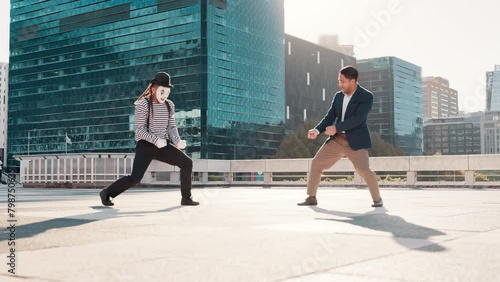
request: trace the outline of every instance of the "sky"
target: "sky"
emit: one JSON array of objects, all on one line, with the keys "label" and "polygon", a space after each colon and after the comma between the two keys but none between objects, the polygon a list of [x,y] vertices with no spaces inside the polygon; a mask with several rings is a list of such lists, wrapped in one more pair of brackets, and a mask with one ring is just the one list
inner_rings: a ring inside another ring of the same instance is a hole
[{"label": "sky", "polygon": [[[361,59],[385,56],[394,56],[422,67],[422,76],[439,76],[448,79],[452,88],[458,90],[459,100],[459,109],[468,112],[485,110],[485,73],[494,69],[495,64],[500,64],[500,31],[495,29],[498,25],[495,21],[500,11],[500,0],[459,1],[455,0],[309,0],[285,0],[285,33],[316,43],[321,34],[338,34],[340,44],[355,45],[355,58]],[[0,0],[0,62],[9,62],[9,44],[10,0]]]},{"label": "sky", "polygon": [[386,56],[394,56],[422,67],[422,76],[439,76],[449,80],[450,87],[458,91],[459,99],[459,109],[468,112],[480,111],[485,109],[485,90],[486,72],[494,70],[495,63],[500,65],[500,32],[497,19],[500,11],[500,0],[459,1],[455,0],[322,0],[308,0],[306,6],[301,0],[285,0],[285,33],[316,43],[321,34],[338,34],[340,44],[355,45],[355,58],[362,59]]}]

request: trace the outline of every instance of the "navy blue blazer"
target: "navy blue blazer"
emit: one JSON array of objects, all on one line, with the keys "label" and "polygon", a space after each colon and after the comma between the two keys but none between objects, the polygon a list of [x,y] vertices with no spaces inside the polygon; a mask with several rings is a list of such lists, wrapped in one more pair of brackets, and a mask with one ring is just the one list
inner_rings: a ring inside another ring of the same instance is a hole
[{"label": "navy blue blazer", "polygon": [[[373,102],[373,94],[369,91],[358,84],[357,88],[348,104],[343,122],[341,121],[342,117],[342,113],[344,94],[340,91],[335,94],[330,108],[325,116],[315,128],[321,133],[323,133],[327,126],[335,125],[338,133],[345,131],[347,140],[350,146],[354,150],[372,148],[372,143],[370,133],[367,124],[367,117],[369,112],[372,108]],[[328,143],[333,136],[330,136],[324,143]]]}]

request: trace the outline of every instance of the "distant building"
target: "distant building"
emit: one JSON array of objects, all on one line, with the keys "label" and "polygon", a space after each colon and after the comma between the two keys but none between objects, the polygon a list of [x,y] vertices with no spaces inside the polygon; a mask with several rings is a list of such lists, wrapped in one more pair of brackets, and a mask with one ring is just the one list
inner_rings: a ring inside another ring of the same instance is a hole
[{"label": "distant building", "polygon": [[286,122],[286,129],[290,131],[294,130],[297,126],[308,120],[318,121],[323,118],[330,106],[334,95],[339,90],[338,83],[338,75],[339,71],[343,66],[356,64],[356,58],[326,48],[302,39],[289,35],[285,35],[285,62]]},{"label": "distant building", "polygon": [[468,116],[431,119],[424,122],[424,155],[433,155],[437,153],[444,155],[480,154],[481,154],[481,125],[482,113],[475,113],[467,115]]},{"label": "distant building", "polygon": [[481,145],[482,143],[481,152],[483,154],[500,154],[500,111],[490,111],[484,113],[481,118],[481,132],[480,137],[482,138]]},{"label": "distant building", "polygon": [[438,152],[444,155],[469,154],[500,154],[500,111],[491,111],[487,112],[480,112],[472,113],[457,117],[450,118],[430,119],[424,123],[424,154],[431,155]]},{"label": "distant building", "polygon": [[318,41],[318,45],[322,46],[324,47],[338,52],[349,56],[354,56],[354,46],[352,45],[345,45],[339,44],[339,40],[338,35],[326,34],[322,34],[324,35],[321,35]]},{"label": "distant building", "polygon": [[7,121],[8,115],[7,117],[8,105],[8,96],[9,88],[8,90],[9,72],[9,63],[0,63],[0,158],[4,164],[6,159],[7,137]]},{"label": "distant building", "polygon": [[494,71],[490,71],[486,73],[486,111],[500,111],[500,65],[495,65]]},{"label": "distant building", "polygon": [[424,119],[448,117],[458,116],[458,91],[449,87],[449,81],[440,77],[422,77],[423,87],[423,109]]},{"label": "distant building", "polygon": [[396,57],[381,57],[377,58],[366,59],[357,61],[357,68],[359,71],[359,83],[374,94],[374,102],[373,107],[368,117],[368,125],[370,130],[378,133],[387,142],[395,147],[399,147],[404,151],[406,155],[422,155],[422,123],[423,119],[421,67],[405,61]]}]

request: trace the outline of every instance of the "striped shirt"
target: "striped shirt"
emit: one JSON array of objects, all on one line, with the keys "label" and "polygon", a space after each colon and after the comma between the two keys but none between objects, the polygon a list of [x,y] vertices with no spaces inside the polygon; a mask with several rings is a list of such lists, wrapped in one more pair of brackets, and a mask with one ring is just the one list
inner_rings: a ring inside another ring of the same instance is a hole
[{"label": "striped shirt", "polygon": [[147,126],[148,110],[149,109],[148,100],[145,98],[138,102],[135,107],[135,141],[144,140],[154,144],[160,138],[169,139],[171,143],[176,144],[181,140],[177,128],[175,118],[175,107],[173,101],[167,100],[172,111],[169,118],[169,113],[167,105],[158,103],[152,103],[153,111],[149,113],[149,131]]}]

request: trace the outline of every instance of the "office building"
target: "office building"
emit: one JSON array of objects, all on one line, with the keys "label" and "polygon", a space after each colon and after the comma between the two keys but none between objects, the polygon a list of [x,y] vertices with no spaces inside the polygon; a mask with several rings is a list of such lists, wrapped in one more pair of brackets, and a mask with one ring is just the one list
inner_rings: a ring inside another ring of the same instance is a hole
[{"label": "office building", "polygon": [[343,66],[350,65],[355,66],[356,62],[355,58],[290,35],[285,35],[285,41],[286,106],[286,125],[287,131],[292,131],[306,120],[318,121],[324,117],[330,107],[334,94],[340,90],[338,86],[338,75],[339,71]]},{"label": "office building", "polygon": [[376,132],[387,142],[393,146],[401,148],[407,155],[422,155],[422,123],[423,119],[421,67],[396,57],[380,57],[376,58],[365,59],[357,61],[357,67],[359,71],[359,83],[374,94],[374,100],[373,107],[368,117],[368,125],[370,130]]},{"label": "office building", "polygon": [[449,87],[449,81],[441,77],[425,77],[422,79],[423,83],[423,111],[424,119],[448,117],[458,116],[458,91]]},{"label": "office building", "polygon": [[481,118],[481,130],[480,134],[481,142],[481,154],[500,154],[500,111],[490,111],[482,113]]},{"label": "office building", "polygon": [[[12,21],[10,33],[11,57],[9,124],[9,155],[38,154],[61,154],[68,148],[68,153],[95,152],[132,152],[135,146],[134,135],[134,102],[158,71],[169,71],[174,87],[170,97],[176,105],[176,116],[181,137],[189,142],[186,152],[194,158],[228,159],[237,158],[261,158],[273,155],[284,133],[285,112],[284,52],[284,13],[283,0],[273,1],[178,0],[54,1],[12,1],[11,10]],[[66,133],[72,143],[67,144]]]},{"label": "office building", "polygon": [[436,155],[434,154],[448,155],[481,154],[481,125],[482,113],[477,113],[464,116],[432,119],[427,120],[424,124],[424,155]]},{"label": "office building", "polygon": [[486,73],[486,111],[500,111],[500,65],[495,65],[494,71],[490,71]]}]

